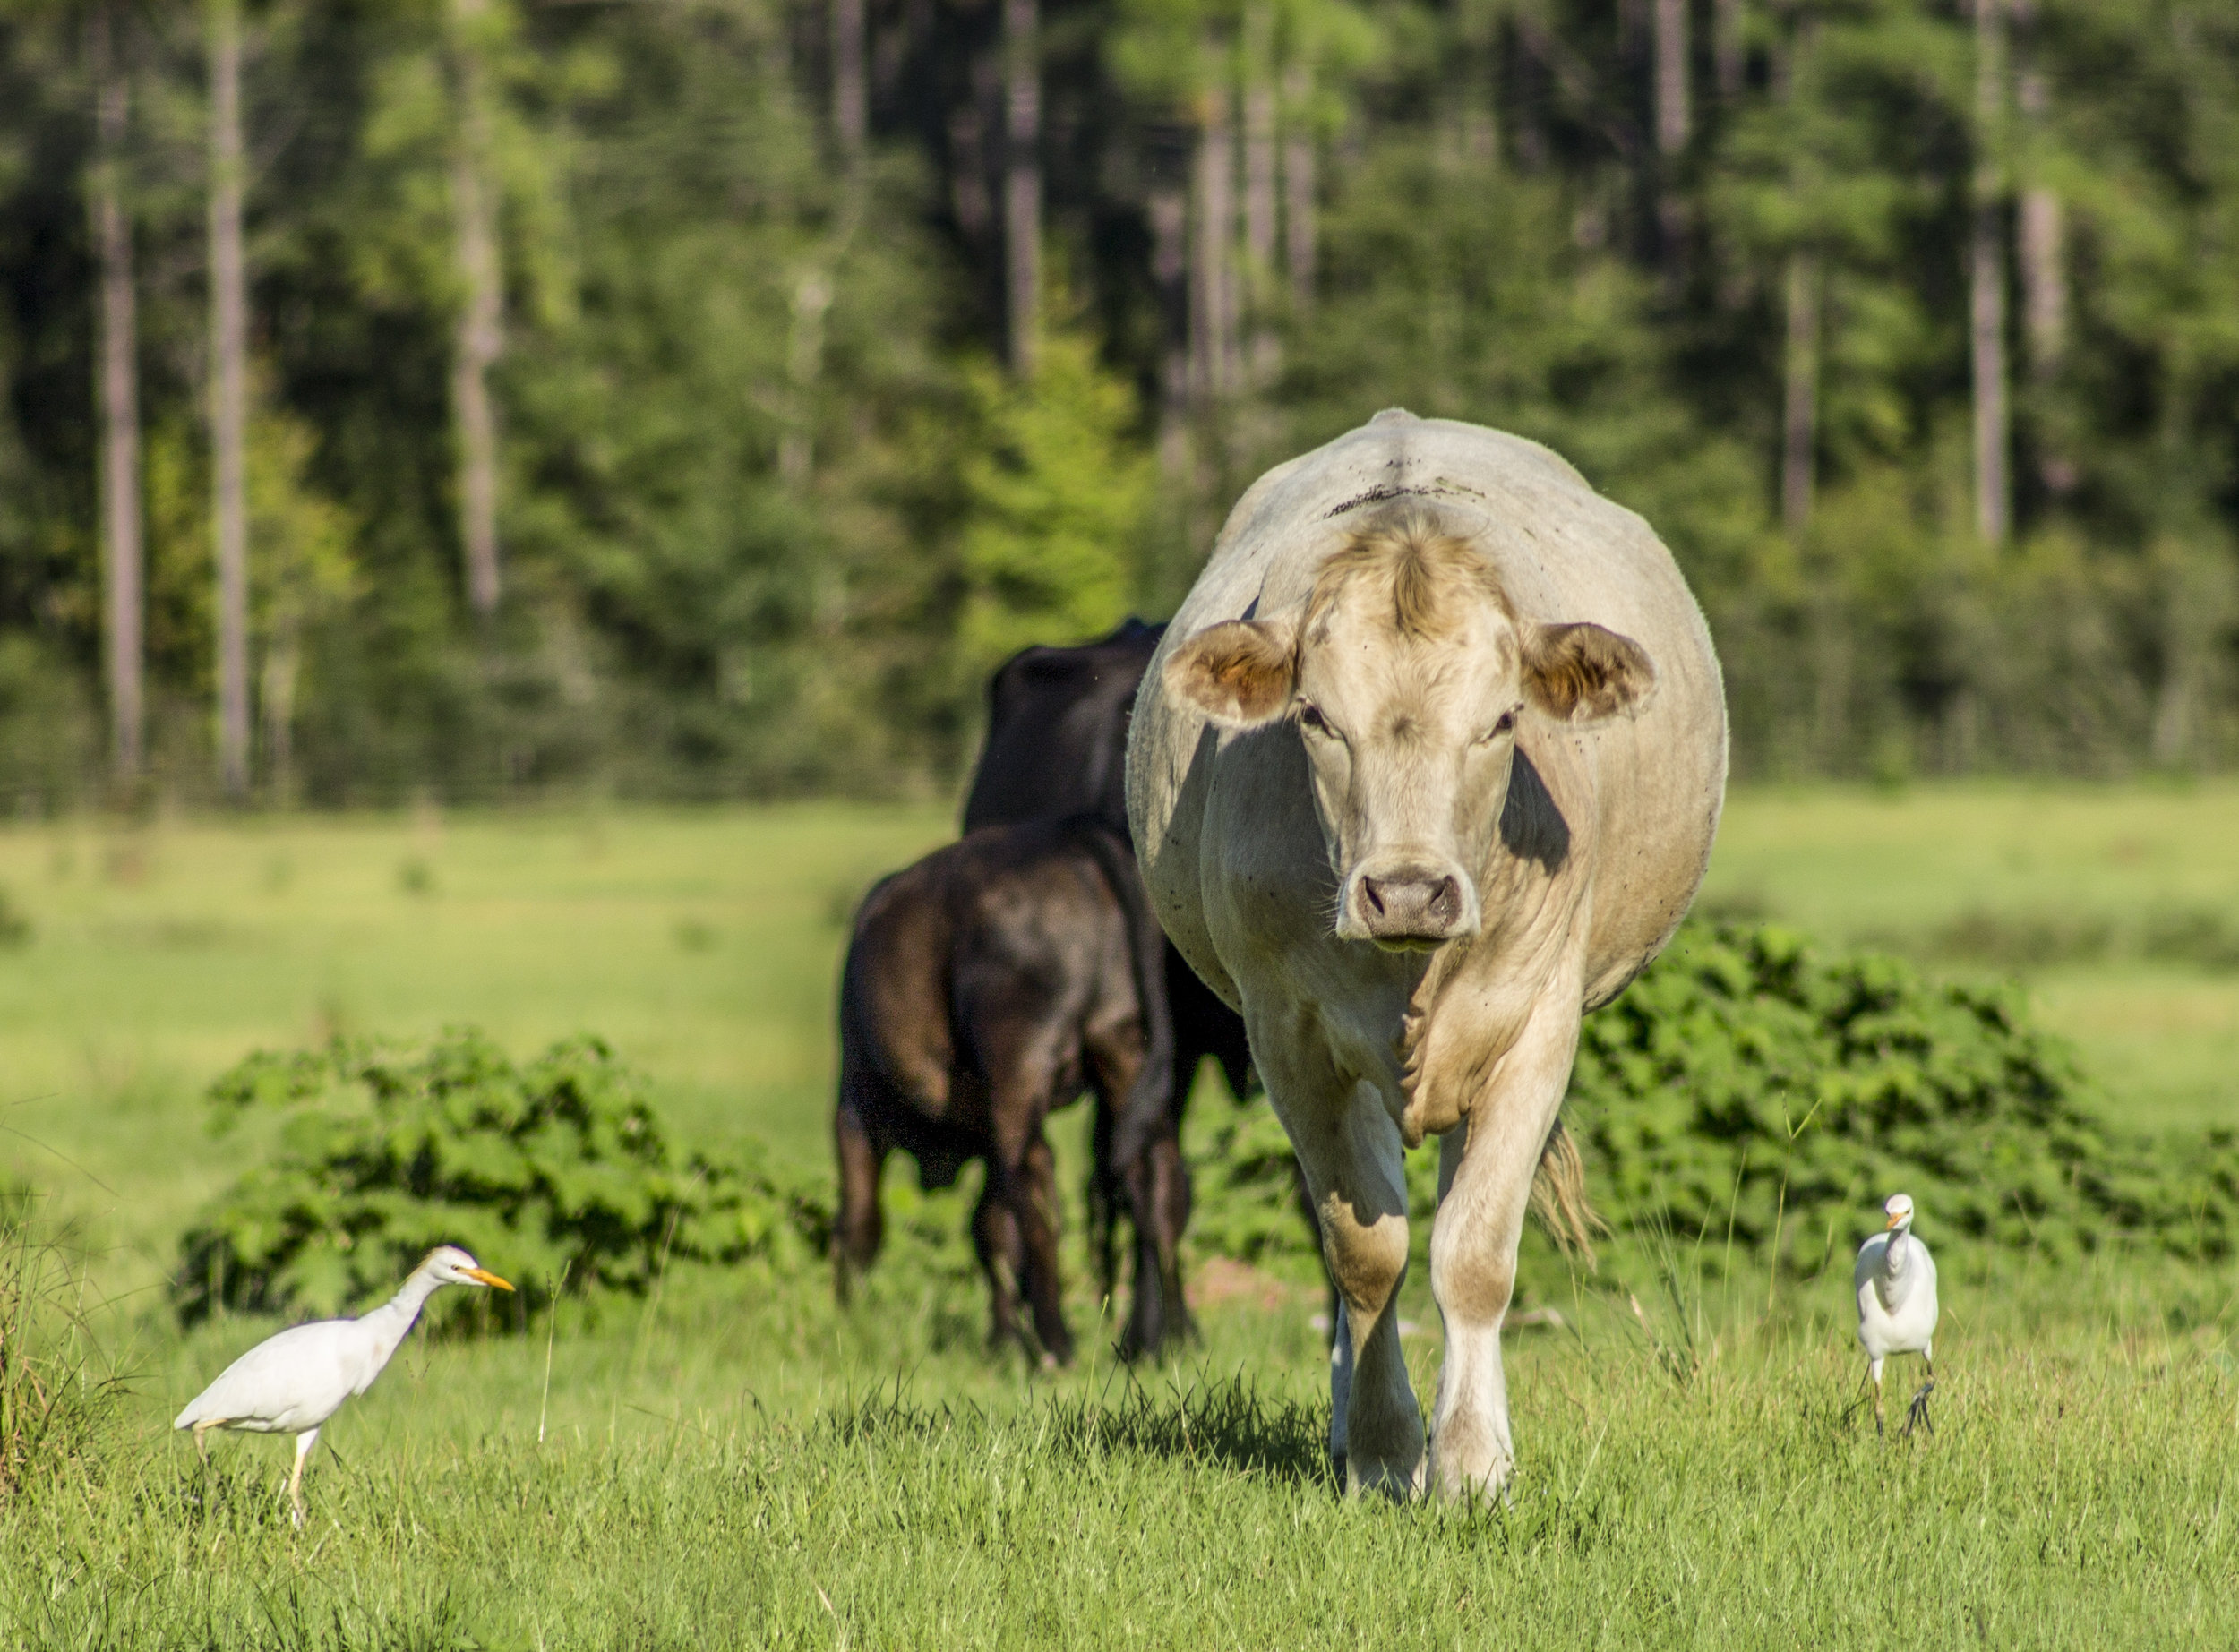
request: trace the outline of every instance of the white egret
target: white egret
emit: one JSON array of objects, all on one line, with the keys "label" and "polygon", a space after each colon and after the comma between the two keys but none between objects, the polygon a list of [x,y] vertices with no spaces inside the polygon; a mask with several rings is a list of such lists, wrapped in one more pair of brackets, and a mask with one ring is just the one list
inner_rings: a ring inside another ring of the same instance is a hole
[{"label": "white egret", "polygon": [[1933,1339],[1939,1315],[1935,1264],[1925,1244],[1909,1232],[1916,1210],[1911,1197],[1899,1193],[1885,1202],[1886,1230],[1870,1237],[1860,1247],[1854,1275],[1858,1309],[1858,1339],[1868,1358],[1877,1434],[1883,1432],[1882,1381],[1884,1360],[1894,1353],[1919,1353],[1926,1363],[1927,1378],[1910,1403],[1904,1432],[1909,1435],[1916,1423],[1925,1423],[1933,1433],[1927,1401],[1934,1390]]},{"label": "white egret", "polygon": [[192,1429],[198,1451],[207,1458],[205,1436],[212,1428],[296,1435],[296,1454],[289,1490],[296,1527],[305,1519],[301,1484],[305,1464],[322,1426],[348,1398],[365,1392],[394,1354],[434,1290],[449,1283],[514,1289],[507,1281],[483,1269],[461,1248],[445,1245],[430,1252],[390,1302],[358,1318],[313,1322],[279,1332],[242,1355],[177,1416],[175,1429]]}]

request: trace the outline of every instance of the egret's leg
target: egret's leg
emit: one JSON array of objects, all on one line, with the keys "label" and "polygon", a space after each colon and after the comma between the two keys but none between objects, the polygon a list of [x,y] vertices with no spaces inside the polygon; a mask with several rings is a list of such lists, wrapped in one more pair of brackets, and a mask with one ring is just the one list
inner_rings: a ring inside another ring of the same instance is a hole
[{"label": "egret's leg", "polygon": [[1877,1437],[1882,1437],[1884,1432],[1882,1396],[1883,1359],[1872,1357],[1869,1360],[1868,1374],[1873,1391],[1873,1402]]},{"label": "egret's leg", "polygon": [[1909,1438],[1916,1424],[1925,1425],[1930,1434],[1934,1433],[1933,1420],[1929,1411],[1928,1400],[1935,1387],[1932,1356],[1924,1355],[1927,1374],[1926,1380],[1913,1398],[1909,1408],[1907,1423],[1903,1432]]},{"label": "egret's leg", "polygon": [[196,1424],[193,1429],[193,1438],[201,1460],[206,1468],[208,1461],[206,1437],[210,1431],[222,1425],[222,1420],[213,1419]]},{"label": "egret's leg", "polygon": [[316,1441],[319,1430],[313,1428],[296,1436],[295,1462],[290,1479],[289,1490],[293,1511],[293,1524],[299,1528],[305,1524],[306,1511],[301,1491],[301,1483],[306,1459]]}]

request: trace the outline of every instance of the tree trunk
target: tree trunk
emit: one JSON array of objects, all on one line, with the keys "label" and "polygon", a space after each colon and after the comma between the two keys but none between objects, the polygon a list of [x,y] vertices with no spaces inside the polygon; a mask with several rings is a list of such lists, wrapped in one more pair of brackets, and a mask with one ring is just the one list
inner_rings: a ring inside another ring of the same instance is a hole
[{"label": "tree trunk", "polygon": [[948,121],[949,173],[951,186],[951,209],[962,235],[969,242],[980,243],[989,231],[992,212],[987,185],[989,164],[985,108],[993,95],[985,57],[974,63],[972,96],[952,109]]},{"label": "tree trunk", "polygon": [[1660,259],[1668,286],[1676,282],[1681,272],[1685,238],[1685,210],[1677,173],[1690,134],[1687,0],[1654,0],[1654,120],[1658,165],[1658,223]]},{"label": "tree trunk", "polygon": [[1147,202],[1152,236],[1152,275],[1159,303],[1162,339],[1158,451],[1162,473],[1171,483],[1185,479],[1188,465],[1188,422],[1189,383],[1187,199],[1183,191],[1164,184],[1154,187]]},{"label": "tree trunk", "polygon": [[477,616],[486,621],[495,612],[501,591],[497,528],[498,460],[496,423],[488,377],[502,351],[502,287],[491,172],[493,138],[480,35],[489,0],[451,0],[458,122],[451,171],[456,251],[465,300],[455,328],[451,389],[458,429],[461,523],[469,602]]},{"label": "tree trunk", "polygon": [[2003,124],[2003,0],[1975,0],[1976,57],[1976,150],[1969,270],[1977,526],[1979,537],[1988,545],[2003,544],[2009,531],[2008,425],[2005,339],[2005,267],[2001,221],[2002,172],[1998,160]]},{"label": "tree trunk", "polygon": [[1257,284],[1274,269],[1276,233],[1276,91],[1272,65],[1274,20],[1270,8],[1256,4],[1247,15],[1245,118],[1245,241],[1251,265],[1249,276]]},{"label": "tree trunk", "polygon": [[210,0],[209,14],[211,91],[210,226],[211,359],[210,407],[214,462],[213,526],[216,562],[219,766],[223,793],[235,803],[245,800],[249,786],[251,732],[248,671],[247,522],[245,492],[246,301],[243,244],[244,169],[240,98],[241,28],[239,0]]},{"label": "tree trunk", "polygon": [[300,663],[300,643],[293,616],[282,615],[277,621],[264,650],[260,685],[260,713],[264,730],[264,748],[271,800],[284,809],[296,801],[296,780],[292,757],[293,717]]},{"label": "tree trunk", "polygon": [[1247,257],[1240,272],[1252,333],[1247,353],[1251,380],[1256,387],[1271,383],[1278,370],[1278,343],[1274,331],[1271,300],[1276,276],[1277,191],[1277,99],[1273,62],[1274,15],[1269,6],[1257,5],[1247,15],[1244,171],[1244,220]]},{"label": "tree trunk", "polygon": [[1301,312],[1312,305],[1317,252],[1316,146],[1310,121],[1310,79],[1305,65],[1296,63],[1286,72],[1286,98],[1291,112],[1283,146],[1283,177],[1286,261],[1291,299],[1294,308]]},{"label": "tree trunk", "polygon": [[1715,87],[1720,100],[1731,102],[1742,92],[1746,63],[1744,35],[1745,26],[1744,0],[1713,0],[1712,24],[1712,54]]},{"label": "tree trunk", "polygon": [[1781,500],[1784,528],[1792,540],[1799,540],[1808,526],[1814,499],[1816,401],[1819,372],[1820,299],[1818,261],[1814,253],[1800,250],[1789,253],[1786,282],[1786,326]]},{"label": "tree trunk", "polygon": [[119,789],[129,792],[140,777],[143,758],[143,565],[137,392],[135,290],[132,232],[123,198],[124,149],[129,113],[129,79],[122,64],[115,4],[97,4],[90,19],[88,45],[96,97],[97,153],[90,201],[99,286],[98,391],[102,420],[101,527],[105,587],[105,659],[111,711],[113,766]]},{"label": "tree trunk", "polygon": [[1005,227],[1009,358],[1014,373],[1023,380],[1033,377],[1041,314],[1040,261],[1042,180],[1040,158],[1041,114],[1036,0],[1004,0],[1003,17],[1006,84]]},{"label": "tree trunk", "polygon": [[794,491],[805,489],[812,476],[816,389],[821,369],[825,316],[835,296],[830,280],[820,268],[812,268],[796,281],[792,300],[787,353],[787,368],[791,403],[787,428],[780,441],[778,466],[781,479]]},{"label": "tree trunk", "polygon": [[1226,396],[1232,384],[1235,309],[1231,238],[1234,231],[1234,158],[1228,89],[1218,84],[1207,93],[1204,125],[1197,148],[1197,225],[1192,245],[1192,389],[1202,403]]},{"label": "tree trunk", "polygon": [[830,17],[832,67],[832,117],[835,140],[843,157],[851,162],[860,156],[867,140],[868,115],[864,56],[865,0],[830,0]]},{"label": "tree trunk", "polygon": [[[2029,375],[2041,384],[2054,376],[2064,354],[2068,318],[2068,295],[2065,274],[2065,226],[2062,201],[2050,186],[2038,183],[2027,187],[2020,194],[2018,238],[2025,327],[2029,347]],[[2048,115],[2049,92],[2044,73],[2033,71],[2019,77],[2017,102],[2031,127],[2041,128]]]}]

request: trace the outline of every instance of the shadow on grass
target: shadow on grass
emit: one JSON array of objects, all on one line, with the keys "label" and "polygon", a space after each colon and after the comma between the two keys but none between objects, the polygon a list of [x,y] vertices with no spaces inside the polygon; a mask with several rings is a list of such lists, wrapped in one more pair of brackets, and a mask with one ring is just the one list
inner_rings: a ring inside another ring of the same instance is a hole
[{"label": "shadow on grass", "polygon": [[1319,1407],[1265,1395],[1240,1376],[1200,1374],[1186,1385],[1171,1381],[1162,1391],[1128,1381],[1124,1389],[1097,1396],[1051,1396],[1004,1416],[993,1416],[975,1404],[917,1404],[901,1380],[827,1413],[818,1425],[840,1443],[949,1440],[968,1443],[1008,1434],[1032,1436],[1038,1454],[1071,1462],[1100,1458],[1145,1457],[1205,1464],[1290,1485],[1342,1492],[1326,1454],[1327,1422]]}]

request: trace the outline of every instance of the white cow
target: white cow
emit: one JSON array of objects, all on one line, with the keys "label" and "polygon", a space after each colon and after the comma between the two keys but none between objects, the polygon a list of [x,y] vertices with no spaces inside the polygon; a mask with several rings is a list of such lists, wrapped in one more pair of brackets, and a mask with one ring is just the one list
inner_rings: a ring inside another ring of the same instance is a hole
[{"label": "white cow", "polygon": [[1426,1437],[1390,1309],[1409,1254],[1403,1148],[1441,1134],[1441,1203],[1431,1242],[1432,1286],[1445,1322],[1445,1358],[1432,1422],[1430,1477],[1449,1496],[1498,1492],[1514,1465],[1499,1340],[1535,1173],[1545,1173],[1549,1211],[1583,1238],[1586,1211],[1577,1157],[1558,1126],[1583,1013],[1612,998],[1660,949],[1689,905],[1705,868],[1722,800],[1728,744],[1720,680],[1705,623],[1669,553],[1642,518],[1602,499],[1563,460],[1537,444],[1479,427],[1393,412],[1265,475],[1238,503],[1145,676],[1131,734],[1128,791],[1134,840],[1162,922],[1185,958],[1247,1021],[1254,1057],[1305,1171],[1342,1303],[1333,1375],[1333,1447],[1351,1486],[1405,1494],[1424,1485]]}]

